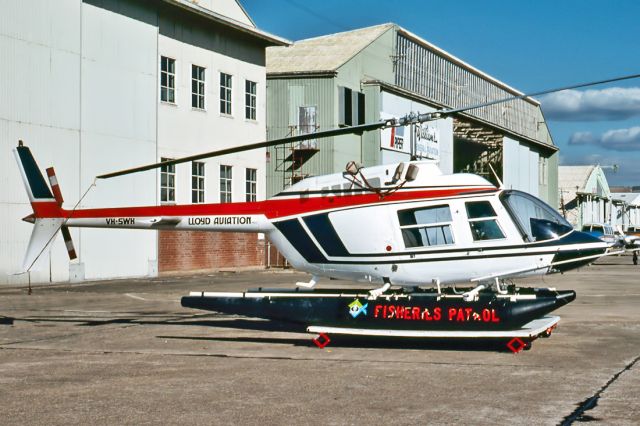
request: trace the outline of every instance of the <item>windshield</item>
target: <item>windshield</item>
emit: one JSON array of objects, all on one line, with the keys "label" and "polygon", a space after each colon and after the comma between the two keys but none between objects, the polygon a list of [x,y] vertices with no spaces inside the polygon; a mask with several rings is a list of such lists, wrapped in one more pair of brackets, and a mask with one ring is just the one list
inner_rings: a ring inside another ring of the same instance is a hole
[{"label": "windshield", "polygon": [[524,192],[512,190],[502,192],[501,200],[509,212],[520,229],[525,240],[530,242],[547,240],[556,238],[569,232],[574,228],[556,211],[551,207],[542,201]]}]

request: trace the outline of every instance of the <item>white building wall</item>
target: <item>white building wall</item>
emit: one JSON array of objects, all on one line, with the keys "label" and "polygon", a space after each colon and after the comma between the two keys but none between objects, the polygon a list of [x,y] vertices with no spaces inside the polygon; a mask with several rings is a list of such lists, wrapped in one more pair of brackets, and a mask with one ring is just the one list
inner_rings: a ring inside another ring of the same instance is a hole
[{"label": "white building wall", "polygon": [[633,205],[629,212],[629,225],[632,226],[639,227],[640,225],[640,206],[636,205]]},{"label": "white building wall", "polygon": [[[176,103],[160,102],[158,114],[158,137],[159,157],[175,158],[252,143],[264,141],[266,137],[266,76],[264,67],[252,64],[171,39],[160,34],[157,66],[159,70],[161,56],[171,57],[176,60]],[[219,165],[232,165],[233,201],[245,201],[245,168],[257,169],[258,181],[258,199],[265,199],[265,148],[205,160],[205,202],[219,202]],[[191,65],[205,66],[205,111],[191,107]],[[176,203],[191,203],[191,163],[176,165]],[[219,81],[221,72],[232,75],[232,116],[221,114],[219,109],[220,89]],[[245,119],[245,80],[257,82],[257,112],[256,120]]]},{"label": "white building wall", "polygon": [[[154,162],[156,158],[157,27],[92,5],[82,4],[82,18],[81,123],[82,127],[80,161],[80,179],[82,192],[89,187],[97,174]],[[155,232],[127,230],[81,229],[78,243],[80,250],[79,260],[84,266],[85,278],[92,279],[155,274],[154,263],[157,259]],[[146,205],[156,205],[156,171],[152,171],[97,182],[82,202],[81,208]]]},{"label": "white building wall", "polygon": [[629,215],[627,212],[627,206],[623,204],[611,204],[611,223],[614,227],[618,227],[622,230],[625,230],[629,225]]},{"label": "white building wall", "polygon": [[[33,225],[19,220],[32,212],[12,151],[20,138],[30,147],[41,168],[55,166],[67,209],[72,209],[100,173],[154,162],[162,156],[177,156],[265,140],[265,68],[220,55],[158,35],[158,30],[155,16],[139,17],[145,8],[136,8],[137,20],[78,0],[0,0],[0,123],[0,178],[4,189],[0,193],[0,284],[27,283],[27,275],[12,275],[20,270]],[[31,282],[66,281],[71,277],[93,279],[157,274],[157,237],[155,232],[126,230],[71,229],[79,260],[70,263],[61,237],[55,240],[51,250],[42,256],[42,270],[31,272]],[[81,201],[79,208],[146,205],[158,203],[158,171],[148,171],[140,174],[99,181]],[[218,164],[234,165],[234,201],[243,201],[245,192],[245,167],[258,168],[258,197],[264,198],[264,149],[217,159],[207,172],[207,202],[218,201]],[[159,105],[159,44],[163,53],[175,55],[178,60],[177,106]],[[207,66],[207,112],[193,111],[190,104],[191,63]],[[234,75],[234,117],[222,117],[218,112],[218,74],[220,70]],[[258,83],[257,121],[244,120],[244,82],[246,78]],[[190,202],[190,166],[179,166],[179,202]],[[232,18],[251,25],[250,21],[234,0],[225,0],[216,11],[228,11]]]}]

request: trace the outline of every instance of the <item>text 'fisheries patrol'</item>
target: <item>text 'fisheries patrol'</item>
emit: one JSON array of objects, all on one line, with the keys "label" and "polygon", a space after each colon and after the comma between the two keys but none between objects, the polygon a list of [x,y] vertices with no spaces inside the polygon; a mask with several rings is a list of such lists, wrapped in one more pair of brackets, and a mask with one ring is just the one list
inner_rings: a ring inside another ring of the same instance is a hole
[{"label": "text 'fisheries patrol'", "polygon": [[213,220],[209,217],[193,217],[188,219],[188,224],[191,225],[248,225],[252,223],[252,218],[249,216],[235,216],[231,217],[226,216],[222,217],[214,217]]}]

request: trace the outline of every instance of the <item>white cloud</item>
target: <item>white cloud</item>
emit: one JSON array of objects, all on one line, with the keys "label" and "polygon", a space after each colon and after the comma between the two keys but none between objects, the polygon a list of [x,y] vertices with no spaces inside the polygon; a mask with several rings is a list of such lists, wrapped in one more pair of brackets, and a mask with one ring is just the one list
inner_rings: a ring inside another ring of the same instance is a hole
[{"label": "white cloud", "polygon": [[574,145],[587,145],[585,144],[597,145],[605,149],[617,151],[640,151],[640,127],[633,127],[629,128],[610,130],[600,135],[595,135],[590,132],[575,132],[569,139],[569,144]]},{"label": "white cloud", "polygon": [[615,87],[599,90],[588,90],[584,91],[568,90],[549,94],[541,98],[542,108],[548,120],[569,121],[600,121],[623,120],[640,115],[640,87],[625,88]]},{"label": "white cloud", "polygon": [[577,145],[584,144],[594,144],[598,142],[591,132],[586,131],[584,132],[576,132],[571,135],[569,139],[569,144],[573,144]]}]

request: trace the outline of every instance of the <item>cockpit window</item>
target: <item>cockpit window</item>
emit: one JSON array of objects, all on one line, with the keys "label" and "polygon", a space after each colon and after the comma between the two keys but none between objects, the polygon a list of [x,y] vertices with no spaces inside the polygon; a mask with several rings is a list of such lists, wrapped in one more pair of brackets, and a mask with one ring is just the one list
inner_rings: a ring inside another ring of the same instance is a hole
[{"label": "cockpit window", "polygon": [[539,241],[543,241],[557,238],[573,230],[572,226],[556,211],[551,207],[542,201],[530,195],[523,192],[512,190],[502,192],[501,199],[507,209],[520,229],[526,241],[532,242]]},{"label": "cockpit window", "polygon": [[465,203],[471,231],[474,241],[501,239],[505,237],[497,222],[497,216],[489,201],[478,201],[476,202],[469,202]]}]

